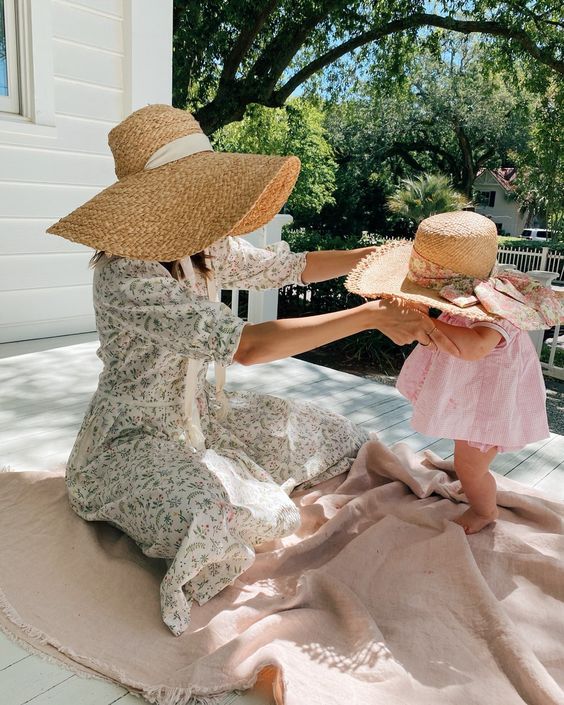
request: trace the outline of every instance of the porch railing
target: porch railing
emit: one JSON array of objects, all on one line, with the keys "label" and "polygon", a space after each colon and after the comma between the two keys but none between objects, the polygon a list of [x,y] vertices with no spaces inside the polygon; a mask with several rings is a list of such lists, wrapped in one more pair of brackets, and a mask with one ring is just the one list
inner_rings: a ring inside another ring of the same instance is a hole
[{"label": "porch railing", "polygon": [[[257,291],[248,290],[248,297],[247,310],[241,316],[251,323],[258,323],[276,319],[278,311],[278,289]],[[255,246],[263,248],[281,241],[282,228],[294,221],[290,214],[278,214],[269,223],[243,238]],[[239,289],[231,289],[231,309],[237,315],[241,315]]]},{"label": "porch railing", "polygon": [[564,252],[559,252],[548,247],[543,247],[539,250],[532,250],[519,247],[503,247],[498,249],[498,262],[501,264],[511,264],[521,271],[525,272],[533,270],[552,272],[558,276],[554,277],[559,280],[564,280]]}]

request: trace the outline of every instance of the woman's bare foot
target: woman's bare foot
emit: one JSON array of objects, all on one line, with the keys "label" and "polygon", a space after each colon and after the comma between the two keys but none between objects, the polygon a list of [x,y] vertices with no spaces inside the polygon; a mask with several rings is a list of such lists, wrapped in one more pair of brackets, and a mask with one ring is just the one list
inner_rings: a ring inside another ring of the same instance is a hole
[{"label": "woman's bare foot", "polygon": [[499,513],[497,508],[491,513],[487,515],[478,514],[474,508],[471,507],[458,518],[453,521],[461,526],[462,526],[466,534],[473,534],[478,532],[488,525],[494,522],[497,518]]}]

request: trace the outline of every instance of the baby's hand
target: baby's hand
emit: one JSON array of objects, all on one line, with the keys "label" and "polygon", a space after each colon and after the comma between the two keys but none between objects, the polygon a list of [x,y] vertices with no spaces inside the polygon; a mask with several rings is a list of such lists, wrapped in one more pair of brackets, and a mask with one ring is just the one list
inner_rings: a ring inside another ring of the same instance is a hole
[{"label": "baby's hand", "polygon": [[434,348],[438,349],[456,356],[460,355],[458,349],[453,342],[436,327],[435,322],[427,314],[427,306],[406,306],[403,301],[395,299],[393,300],[383,300],[368,302],[365,306],[373,307],[377,323],[373,326],[378,328],[396,344],[403,345],[416,341],[426,346],[432,344]]},{"label": "baby's hand", "polygon": [[441,335],[449,340],[457,349],[457,354],[453,353],[448,349],[438,348],[443,351],[452,354],[456,357],[469,361],[475,361],[484,357],[492,351],[499,343],[503,336],[497,330],[487,327],[474,327],[470,328],[450,325],[442,321],[434,321],[437,329],[432,336],[433,342],[436,342],[437,336]]},{"label": "baby's hand", "polygon": [[423,345],[431,348],[451,355],[455,357],[461,357],[461,351],[454,342],[443,329],[443,326],[436,325],[441,322],[428,318],[430,326],[425,332],[429,342],[427,343],[419,341]]},{"label": "baby's hand", "polygon": [[460,350],[442,327],[438,325],[439,322],[434,321],[442,312],[438,309],[430,307],[423,304],[417,304],[416,308],[421,312],[426,323],[426,327],[424,331],[425,337],[424,341],[418,338],[420,344],[431,349],[447,353],[456,357],[460,357]]}]

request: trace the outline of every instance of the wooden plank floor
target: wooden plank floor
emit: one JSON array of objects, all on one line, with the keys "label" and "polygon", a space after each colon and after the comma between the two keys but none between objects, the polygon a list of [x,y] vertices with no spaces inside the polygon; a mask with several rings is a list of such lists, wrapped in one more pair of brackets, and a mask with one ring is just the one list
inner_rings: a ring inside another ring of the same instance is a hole
[{"label": "wooden plank floor", "polygon": [[[53,469],[64,464],[81,422],[84,411],[95,387],[101,364],[95,354],[97,343],[94,334],[0,345],[0,465],[19,470]],[[228,373],[228,389],[257,390],[293,399],[309,400],[320,406],[343,414],[365,427],[378,432],[380,439],[389,444],[402,440],[416,451],[428,448],[445,458],[452,454],[452,442],[426,437],[414,432],[409,426],[410,406],[395,389],[369,380],[297,360],[288,360],[251,367],[232,366]],[[132,705],[144,702],[128,693],[125,689],[102,681],[82,678],[27,652],[0,634],[0,705]],[[554,434],[548,439],[531,445],[517,453],[499,456],[493,466],[495,471],[551,494],[554,498],[564,499],[564,437]],[[225,705],[267,705],[264,700],[248,695],[233,695],[225,698]]]}]

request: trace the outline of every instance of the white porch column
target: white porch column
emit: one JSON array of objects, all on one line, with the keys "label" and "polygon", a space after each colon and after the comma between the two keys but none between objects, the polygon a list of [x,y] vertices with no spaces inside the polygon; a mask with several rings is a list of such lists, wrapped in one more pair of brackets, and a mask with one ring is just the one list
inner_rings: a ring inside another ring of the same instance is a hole
[{"label": "white porch column", "polygon": [[148,104],[161,103],[170,105],[172,101],[172,36],[173,0],[124,0],[124,116]]},{"label": "white porch column", "polygon": [[[258,323],[277,319],[278,297],[278,290],[274,289],[261,291],[249,291],[248,306],[248,322],[253,323]],[[253,244],[258,247],[264,247],[281,241],[281,235],[283,226],[290,224],[293,220],[292,216],[288,214],[278,214],[265,226],[245,237]]]}]

